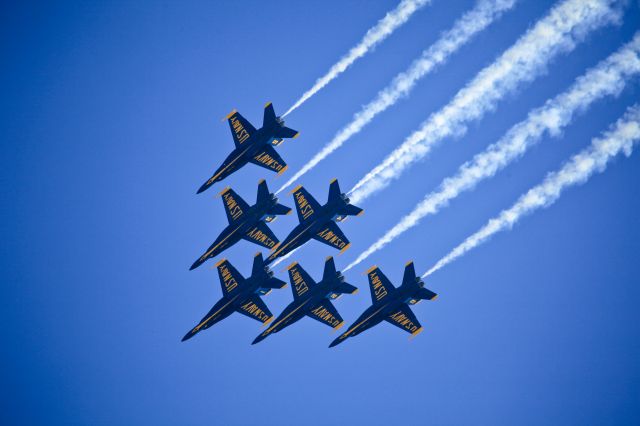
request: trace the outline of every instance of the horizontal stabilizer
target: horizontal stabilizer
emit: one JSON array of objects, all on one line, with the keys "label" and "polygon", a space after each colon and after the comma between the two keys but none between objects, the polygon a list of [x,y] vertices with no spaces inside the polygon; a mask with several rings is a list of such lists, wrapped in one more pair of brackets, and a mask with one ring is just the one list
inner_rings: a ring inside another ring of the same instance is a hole
[{"label": "horizontal stabilizer", "polygon": [[343,294],[355,294],[358,292],[358,288],[348,283],[344,282],[339,285],[338,286],[335,291],[338,293]]},{"label": "horizontal stabilizer", "polygon": [[276,128],[274,132],[274,136],[277,138],[296,138],[299,134],[300,133],[296,130],[286,127],[282,127]]},{"label": "horizontal stabilizer", "polygon": [[425,288],[420,288],[416,296],[421,299],[426,300],[434,300],[437,298],[437,294]]}]

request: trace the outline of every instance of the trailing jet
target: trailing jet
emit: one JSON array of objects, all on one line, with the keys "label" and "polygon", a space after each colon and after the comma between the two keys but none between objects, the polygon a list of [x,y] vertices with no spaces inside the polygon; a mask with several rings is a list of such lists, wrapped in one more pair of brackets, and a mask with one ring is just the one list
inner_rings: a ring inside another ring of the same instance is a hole
[{"label": "trailing jet", "polygon": [[273,106],[270,102],[265,105],[263,122],[263,126],[257,130],[239,113],[235,109],[227,117],[235,145],[235,148],[224,161],[211,178],[200,187],[197,193],[201,193],[217,182],[222,180],[232,173],[241,168],[249,162],[281,174],[287,169],[287,165],[278,154],[273,147],[282,143],[284,138],[296,138],[300,133],[285,126],[283,119],[275,115]]},{"label": "trailing jet", "polygon": [[288,267],[289,278],[293,293],[294,299],[275,320],[272,325],[257,337],[252,344],[258,343],[271,334],[278,332],[301,319],[306,315],[335,329],[339,328],[345,323],[331,302],[345,293],[352,294],[357,293],[358,289],[352,285],[344,282],[344,276],[336,270],[334,261],[332,257],[328,257],[326,261],[322,280],[317,284],[302,267],[296,262]]},{"label": "trailing jet", "polygon": [[246,279],[226,260],[222,260],[216,264],[222,289],[223,296],[202,319],[199,324],[190,331],[183,337],[182,341],[188,340],[200,331],[208,328],[235,312],[238,312],[263,323],[267,324],[274,318],[260,296],[268,294],[273,288],[280,289],[286,286],[285,282],[273,277],[273,273],[263,263],[262,253],[258,253],[254,258],[251,276]]},{"label": "trailing jet", "polygon": [[267,248],[272,249],[279,241],[265,222],[271,222],[279,215],[285,215],[291,213],[291,208],[279,204],[276,196],[269,192],[266,182],[261,180],[258,186],[256,205],[250,206],[230,188],[224,189],[220,194],[222,198],[229,224],[220,234],[214,242],[200,258],[194,262],[190,269],[192,270],[199,266],[208,259],[216,256],[229,247],[237,243],[241,238]]},{"label": "trailing jet", "polygon": [[296,187],[292,192],[294,196],[299,221],[299,225],[295,227],[282,243],[277,244],[272,250],[266,261],[268,264],[277,258],[285,255],[304,244],[312,238],[340,250],[340,254],[350,247],[350,242],[334,221],[341,222],[348,216],[363,214],[363,210],[349,203],[350,201],[345,194],[340,192],[338,181],[334,178],[330,184],[328,199],[327,203],[322,206],[301,186]]},{"label": "trailing jet", "polygon": [[333,347],[341,343],[349,337],[355,336],[385,320],[414,336],[421,332],[423,328],[408,305],[413,305],[423,300],[435,300],[437,295],[424,287],[424,282],[416,275],[413,262],[408,262],[405,268],[402,284],[399,288],[395,288],[381,270],[375,266],[367,271],[372,299],[372,305],[340,336],[333,341],[329,347]]}]

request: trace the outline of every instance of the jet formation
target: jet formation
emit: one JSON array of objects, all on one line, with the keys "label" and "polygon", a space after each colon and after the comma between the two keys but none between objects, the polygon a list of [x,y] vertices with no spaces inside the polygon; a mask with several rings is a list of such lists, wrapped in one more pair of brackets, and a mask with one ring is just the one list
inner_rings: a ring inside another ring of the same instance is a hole
[{"label": "jet formation", "polygon": [[[279,203],[275,194],[270,193],[264,178],[258,184],[256,203],[251,206],[229,187],[220,192],[228,223],[211,245],[189,268],[193,270],[242,240],[254,243],[271,251],[265,260],[260,252],[254,256],[251,275],[245,279],[227,259],[220,260],[216,265],[222,290],[222,296],[196,326],[183,337],[184,341],[237,312],[260,322],[267,328],[255,338],[252,344],[259,343],[270,335],[278,333],[306,316],[314,319],[336,330],[346,323],[332,303],[343,294],[357,294],[358,288],[346,282],[341,272],[336,269],[334,258],[329,256],[325,261],[322,279],[316,282],[297,261],[287,267],[294,300],[275,318],[261,297],[286,286],[285,282],[275,277],[269,266],[273,262],[288,256],[313,238],[343,253],[352,244],[337,224],[351,216],[360,216],[364,210],[351,204],[347,194],[342,193],[337,178],[330,182],[327,202],[322,206],[301,184],[291,191],[299,222],[281,243],[268,226],[277,216],[290,214],[292,209]],[[424,283],[417,275],[412,261],[405,266],[402,284],[396,288],[377,266],[367,270],[372,303],[348,329],[328,346],[333,347],[384,321],[389,323],[415,336],[423,329],[410,307],[424,300],[436,300],[437,294],[423,287]],[[250,162],[281,174],[288,167],[273,147],[282,143],[284,138],[295,138],[300,133],[285,126],[283,120],[275,115],[273,106],[269,101],[264,108],[263,126],[256,130],[244,117],[234,110],[226,117],[236,146],[210,179],[200,186],[199,194]]]}]

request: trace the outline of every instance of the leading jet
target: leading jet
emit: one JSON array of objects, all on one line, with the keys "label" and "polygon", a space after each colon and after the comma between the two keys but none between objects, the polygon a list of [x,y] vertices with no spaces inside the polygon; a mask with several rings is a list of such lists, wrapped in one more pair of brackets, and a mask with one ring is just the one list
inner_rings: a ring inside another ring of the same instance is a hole
[{"label": "leading jet", "polygon": [[437,294],[425,288],[424,283],[416,274],[413,262],[408,262],[405,268],[402,284],[399,288],[395,288],[389,280],[376,265],[367,271],[370,286],[372,305],[341,335],[332,342],[329,347],[333,347],[343,342],[349,337],[353,337],[378,324],[384,320],[415,336],[422,331],[422,327],[409,306],[418,303],[422,300],[433,300],[437,299]]},{"label": "leading jet", "polygon": [[194,270],[208,259],[216,256],[229,247],[237,243],[241,238],[267,248],[271,249],[279,242],[266,223],[274,221],[277,215],[285,215],[291,213],[291,208],[278,204],[278,199],[274,194],[269,192],[266,182],[261,180],[258,186],[256,204],[250,207],[233,189],[227,188],[220,193],[228,220],[229,224],[202,256],[195,261],[189,269]]},{"label": "leading jet", "polygon": [[222,180],[232,173],[241,168],[249,162],[281,174],[288,168],[286,164],[273,147],[282,143],[284,138],[295,138],[299,135],[298,131],[285,127],[283,118],[275,116],[273,105],[269,102],[264,107],[263,126],[259,129],[255,129],[248,120],[235,110],[225,117],[228,121],[236,148],[231,152],[211,178],[206,181],[196,192],[201,193],[217,182]]},{"label": "leading jet", "polygon": [[345,282],[343,275],[337,271],[332,257],[327,257],[325,264],[322,280],[317,284],[302,267],[296,262],[287,267],[294,299],[275,320],[272,325],[257,337],[252,344],[256,344],[272,334],[280,331],[304,317],[308,316],[335,329],[339,328],[344,325],[344,321],[331,302],[344,294],[356,294],[358,290],[355,286]]},{"label": "leading jet", "polygon": [[272,288],[280,289],[286,286],[285,282],[273,277],[273,273],[268,267],[264,266],[262,254],[258,253],[254,258],[251,277],[245,279],[227,260],[222,260],[216,264],[222,289],[223,296],[202,319],[199,324],[190,331],[181,340],[187,341],[200,331],[208,328],[237,311],[266,325],[274,318],[260,296],[269,294]]},{"label": "leading jet", "polygon": [[313,238],[332,247],[339,249],[341,253],[349,248],[350,242],[335,222],[341,222],[348,216],[358,216],[363,213],[362,209],[351,204],[345,194],[340,192],[340,188],[337,180],[333,179],[330,184],[328,199],[326,204],[321,206],[301,185],[292,191],[300,224],[295,227],[282,243],[275,246],[265,262],[270,263],[279,257],[284,256]]}]

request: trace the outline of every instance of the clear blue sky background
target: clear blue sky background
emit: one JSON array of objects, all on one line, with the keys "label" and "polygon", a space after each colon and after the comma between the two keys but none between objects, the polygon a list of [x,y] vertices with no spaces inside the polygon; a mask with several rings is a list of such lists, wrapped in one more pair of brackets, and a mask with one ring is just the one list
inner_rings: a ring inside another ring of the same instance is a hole
[{"label": "clear blue sky background", "polygon": [[[249,344],[260,331],[258,323],[237,314],[183,344],[180,340],[222,294],[212,262],[190,273],[188,268],[227,223],[216,188],[198,196],[194,193],[234,146],[227,125],[219,120],[235,107],[256,125],[261,125],[263,103],[271,100],[281,114],[381,17],[397,3],[393,1],[107,2],[68,3],[3,2],[0,14],[1,151],[2,219],[0,320],[2,324],[0,414],[1,424],[217,424],[221,425],[440,424],[639,424],[640,416],[640,341],[638,260],[640,251],[640,155],[620,159],[586,185],[568,191],[557,204],[532,216],[436,274],[426,284],[441,297],[413,308],[426,331],[409,343],[406,334],[385,323],[332,350],[326,348],[335,335],[327,327],[307,318],[255,347]],[[404,263],[412,258],[421,272],[602,131],[639,97],[637,81],[618,98],[599,102],[556,139],[546,139],[519,162],[459,199],[346,275],[362,292],[335,302],[349,324],[371,302],[363,270],[376,263],[394,282],[400,280]],[[366,201],[364,215],[342,224],[353,245],[336,263],[343,267],[465,160],[499,138],[511,126],[631,38],[639,26],[639,4],[631,1],[622,24],[596,32],[572,53],[556,59],[544,75],[506,99],[459,140],[447,141],[388,189]],[[330,178],[337,177],[345,191],[547,11],[553,2],[527,0],[502,18],[417,86],[411,97],[397,104],[300,181],[324,203]],[[456,20],[473,2],[435,0],[386,41],[286,119],[302,135],[278,149],[293,173],[333,136],[352,114]],[[226,181],[249,202],[254,202],[257,181],[264,176],[274,191],[285,180],[251,165]],[[320,278],[324,257],[337,252],[314,241],[293,256],[315,277]],[[224,254],[243,273],[248,274],[256,247],[243,241]],[[277,315],[293,298],[288,288],[264,298]],[[271,228],[282,239],[295,224],[295,215],[279,218]],[[289,194],[280,199],[292,207]]]}]

